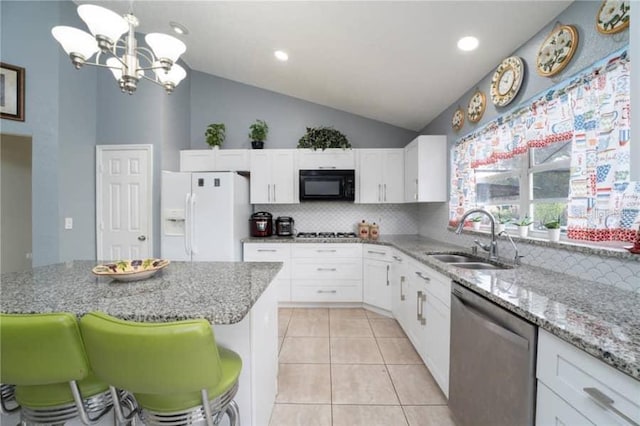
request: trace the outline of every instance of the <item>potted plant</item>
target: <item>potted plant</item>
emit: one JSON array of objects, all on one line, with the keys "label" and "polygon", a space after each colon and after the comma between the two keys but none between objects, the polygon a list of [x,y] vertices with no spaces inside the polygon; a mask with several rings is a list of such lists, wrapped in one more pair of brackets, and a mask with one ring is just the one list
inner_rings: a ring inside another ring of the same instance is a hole
[{"label": "potted plant", "polygon": [[475,231],[479,231],[480,229],[481,222],[482,218],[479,216],[475,216],[469,219],[469,220],[472,224],[472,229]]},{"label": "potted plant", "polygon": [[208,125],[205,132],[206,142],[212,149],[217,149],[221,146],[225,139],[226,133],[226,129],[224,123],[213,123]]},{"label": "potted plant", "polygon": [[251,140],[251,144],[253,149],[263,149],[265,140],[268,134],[269,128],[267,124],[264,120],[257,119],[255,123],[251,124],[249,128],[250,129],[249,136]]},{"label": "potted plant", "polygon": [[529,227],[532,223],[532,221],[529,217],[528,215],[525,215],[523,219],[517,220],[513,222],[519,229],[519,233],[520,237],[525,238],[528,236]]},{"label": "potted plant", "polygon": [[498,210],[498,212],[496,216],[496,231],[498,234],[505,231],[506,227],[507,224],[511,222],[511,216],[510,212],[503,212],[502,210]]},{"label": "potted plant", "polygon": [[543,225],[547,230],[549,241],[558,242],[560,237],[560,217],[549,221],[545,221]]},{"label": "potted plant", "polygon": [[328,148],[337,148],[348,149],[352,147],[345,135],[339,131],[330,127],[321,126],[316,128],[306,128],[306,133],[298,142],[297,148],[309,148],[315,150],[320,149],[324,150]]}]

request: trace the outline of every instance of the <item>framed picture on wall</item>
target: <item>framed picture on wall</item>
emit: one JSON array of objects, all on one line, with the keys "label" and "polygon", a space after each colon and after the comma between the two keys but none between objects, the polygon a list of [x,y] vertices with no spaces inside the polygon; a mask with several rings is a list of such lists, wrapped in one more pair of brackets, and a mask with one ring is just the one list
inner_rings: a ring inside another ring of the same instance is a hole
[{"label": "framed picture on wall", "polygon": [[25,121],[25,107],[24,103],[25,91],[25,69],[20,67],[15,66],[0,62],[0,118],[21,121]]}]

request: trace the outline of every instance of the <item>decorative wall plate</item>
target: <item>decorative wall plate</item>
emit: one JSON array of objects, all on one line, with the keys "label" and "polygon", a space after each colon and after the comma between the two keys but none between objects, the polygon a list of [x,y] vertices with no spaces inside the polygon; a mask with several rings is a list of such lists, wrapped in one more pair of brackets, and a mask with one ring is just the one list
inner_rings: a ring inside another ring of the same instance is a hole
[{"label": "decorative wall plate", "polygon": [[552,30],[539,48],[536,61],[537,72],[542,76],[550,77],[562,71],[568,64],[572,58],[578,46],[578,33],[575,27],[571,25],[559,25]]},{"label": "decorative wall plate", "polygon": [[605,34],[615,34],[627,28],[630,23],[630,1],[610,0],[604,0],[596,16],[596,27],[599,32]]},{"label": "decorative wall plate", "polygon": [[464,123],[464,111],[459,107],[454,113],[452,119],[452,128],[456,131],[458,131],[463,127]]},{"label": "decorative wall plate", "polygon": [[483,115],[486,108],[486,97],[484,93],[478,90],[474,93],[469,102],[467,110],[467,115],[470,122],[475,123],[479,122]]},{"label": "decorative wall plate", "polygon": [[512,56],[503,60],[496,70],[492,78],[491,85],[491,98],[493,103],[497,106],[501,107],[510,103],[515,97],[520,89],[524,74],[524,64],[521,58],[516,56]]}]

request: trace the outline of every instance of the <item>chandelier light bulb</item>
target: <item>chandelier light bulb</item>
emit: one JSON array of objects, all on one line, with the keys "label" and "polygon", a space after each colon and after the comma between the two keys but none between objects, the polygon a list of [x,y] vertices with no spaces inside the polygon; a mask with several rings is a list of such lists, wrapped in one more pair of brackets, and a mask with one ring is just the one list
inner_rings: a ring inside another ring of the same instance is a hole
[{"label": "chandelier light bulb", "polygon": [[163,59],[167,59],[172,63],[176,62],[181,55],[186,51],[186,45],[180,40],[172,36],[160,33],[150,33],[145,36],[145,41],[151,48],[158,59],[162,62]]},{"label": "chandelier light bulb", "polygon": [[104,39],[110,47],[128,30],[129,26],[123,17],[108,9],[95,5],[85,4],[79,6],[77,11],[79,15],[87,25],[91,33],[99,40]]},{"label": "chandelier light bulb", "polygon": [[79,68],[97,52],[100,50],[94,37],[84,31],[72,27],[64,26],[56,26],[51,31],[53,36],[61,45],[65,51],[70,57],[76,68]]},{"label": "chandelier light bulb", "polygon": [[278,50],[274,52],[274,56],[280,61],[285,62],[287,61],[289,57],[287,53],[286,52],[281,50]]}]

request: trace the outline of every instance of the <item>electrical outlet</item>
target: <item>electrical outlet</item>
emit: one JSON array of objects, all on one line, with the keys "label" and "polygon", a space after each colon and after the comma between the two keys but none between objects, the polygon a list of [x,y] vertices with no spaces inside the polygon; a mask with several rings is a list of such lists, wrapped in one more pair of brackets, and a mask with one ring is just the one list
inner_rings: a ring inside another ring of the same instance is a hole
[{"label": "electrical outlet", "polygon": [[70,217],[66,217],[64,223],[64,229],[69,230],[73,228],[73,219]]}]

